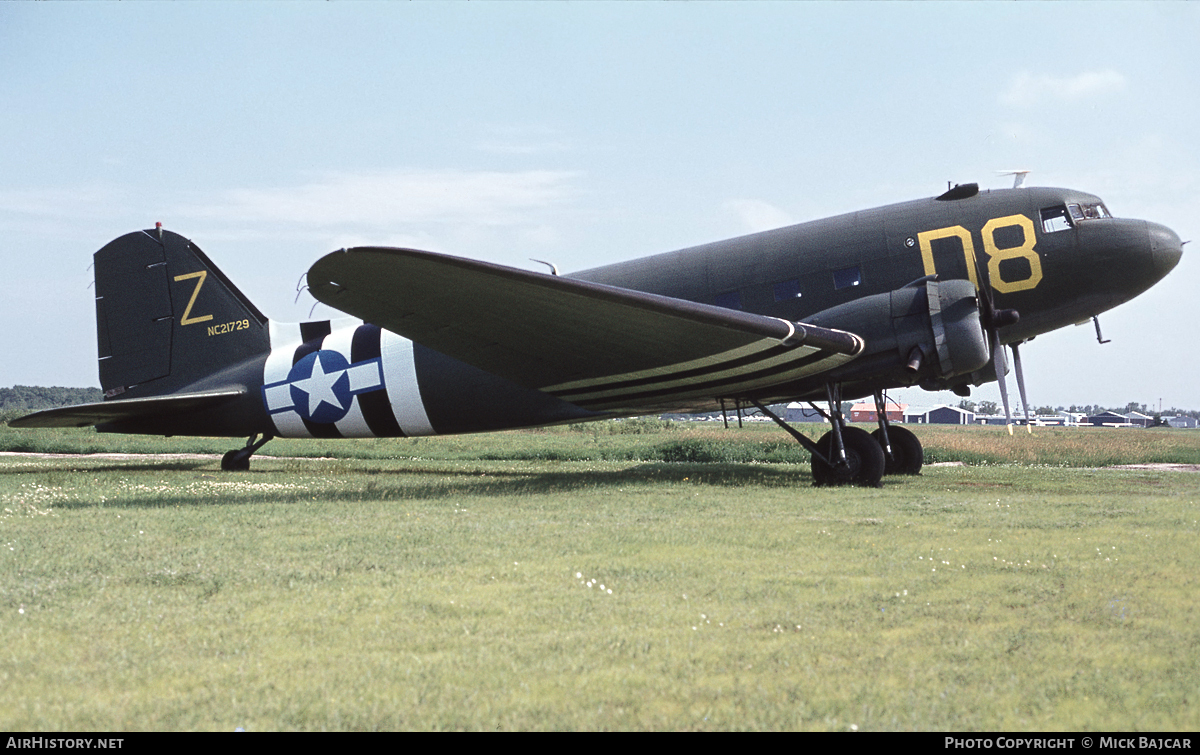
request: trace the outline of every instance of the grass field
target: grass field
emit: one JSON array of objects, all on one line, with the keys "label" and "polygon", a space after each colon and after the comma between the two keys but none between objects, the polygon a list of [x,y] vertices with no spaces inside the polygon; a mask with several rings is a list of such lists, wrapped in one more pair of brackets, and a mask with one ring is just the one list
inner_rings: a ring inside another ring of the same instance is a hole
[{"label": "grass field", "polygon": [[[481,729],[1194,730],[1200,727],[1199,473],[1095,469],[1110,464],[1144,462],[1200,463],[1200,432],[1044,429],[1010,438],[997,428],[917,428],[932,461],[967,461],[967,466],[929,468],[918,478],[888,478],[883,489],[813,489],[804,453],[769,426],[737,430],[637,421],[494,435],[385,441],[271,441],[248,473],[222,474],[217,459],[0,458],[0,728],[45,731],[81,729]],[[0,427],[0,451],[220,453],[238,444],[230,440],[129,438],[78,431],[20,432]]]}]

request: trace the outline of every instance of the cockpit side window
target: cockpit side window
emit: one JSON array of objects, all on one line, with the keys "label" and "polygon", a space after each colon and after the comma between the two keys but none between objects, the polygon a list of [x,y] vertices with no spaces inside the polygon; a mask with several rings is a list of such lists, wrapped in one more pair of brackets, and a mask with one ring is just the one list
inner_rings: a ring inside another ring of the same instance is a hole
[{"label": "cockpit side window", "polygon": [[1050,233],[1068,230],[1073,227],[1072,221],[1065,205],[1055,206],[1041,209],[1041,217],[1044,233]]}]

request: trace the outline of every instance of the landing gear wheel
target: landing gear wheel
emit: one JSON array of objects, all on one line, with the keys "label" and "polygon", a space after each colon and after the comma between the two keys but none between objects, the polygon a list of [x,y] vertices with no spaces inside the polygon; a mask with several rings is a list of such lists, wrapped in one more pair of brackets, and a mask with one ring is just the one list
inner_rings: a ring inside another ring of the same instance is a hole
[{"label": "landing gear wheel", "polygon": [[250,467],[250,458],[253,452],[246,449],[237,449],[228,452],[222,457],[221,467],[223,471],[248,471]]},{"label": "landing gear wheel", "polygon": [[[892,448],[892,458],[888,458],[886,453],[884,475],[918,475],[922,467],[924,458],[922,445],[917,437],[910,431],[903,427],[889,425],[887,434]],[[883,442],[883,435],[881,430],[876,430],[872,434],[882,450]]]},{"label": "landing gear wheel", "polygon": [[[831,467],[814,457],[812,461],[812,473],[815,486],[852,484],[869,487],[879,487],[884,472],[885,460],[881,446],[872,435],[859,428],[847,427],[841,430],[847,458],[847,465],[835,464]],[[818,452],[836,463],[835,454],[834,433],[830,430],[817,443]]]},{"label": "landing gear wheel", "polygon": [[256,436],[250,436],[245,447],[227,452],[222,458],[221,467],[223,471],[248,471],[250,467],[250,457],[272,439],[271,435],[264,433],[260,439],[256,440]]}]

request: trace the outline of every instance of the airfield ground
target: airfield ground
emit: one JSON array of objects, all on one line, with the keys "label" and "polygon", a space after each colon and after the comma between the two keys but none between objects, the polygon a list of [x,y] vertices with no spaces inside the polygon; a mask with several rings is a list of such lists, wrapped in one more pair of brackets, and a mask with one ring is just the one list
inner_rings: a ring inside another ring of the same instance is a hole
[{"label": "airfield ground", "polygon": [[[498,435],[369,442],[272,442],[247,473],[221,473],[216,458],[0,457],[0,727],[17,730],[158,729],[451,729],[1194,730],[1200,727],[1200,599],[1200,473],[1156,469],[1105,469],[1116,464],[1200,464],[1200,433],[1168,430],[1038,430],[1012,439],[998,428],[917,428],[933,462],[966,462],[961,466],[930,466],[920,478],[888,478],[883,489],[814,489],[802,453],[770,427],[683,427],[639,421]],[[20,432],[0,427],[0,451],[213,454],[237,445],[230,441],[130,438],[79,431]]]}]

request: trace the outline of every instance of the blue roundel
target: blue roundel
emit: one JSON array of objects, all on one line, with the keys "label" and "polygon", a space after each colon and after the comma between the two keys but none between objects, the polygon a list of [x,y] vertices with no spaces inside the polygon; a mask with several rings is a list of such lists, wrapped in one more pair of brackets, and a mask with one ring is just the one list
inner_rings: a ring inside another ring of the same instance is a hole
[{"label": "blue roundel", "polygon": [[353,399],[347,370],[350,365],[341,353],[330,350],[319,350],[305,356],[292,366],[287,379],[295,409],[303,419],[322,424],[334,423],[347,415]]}]

